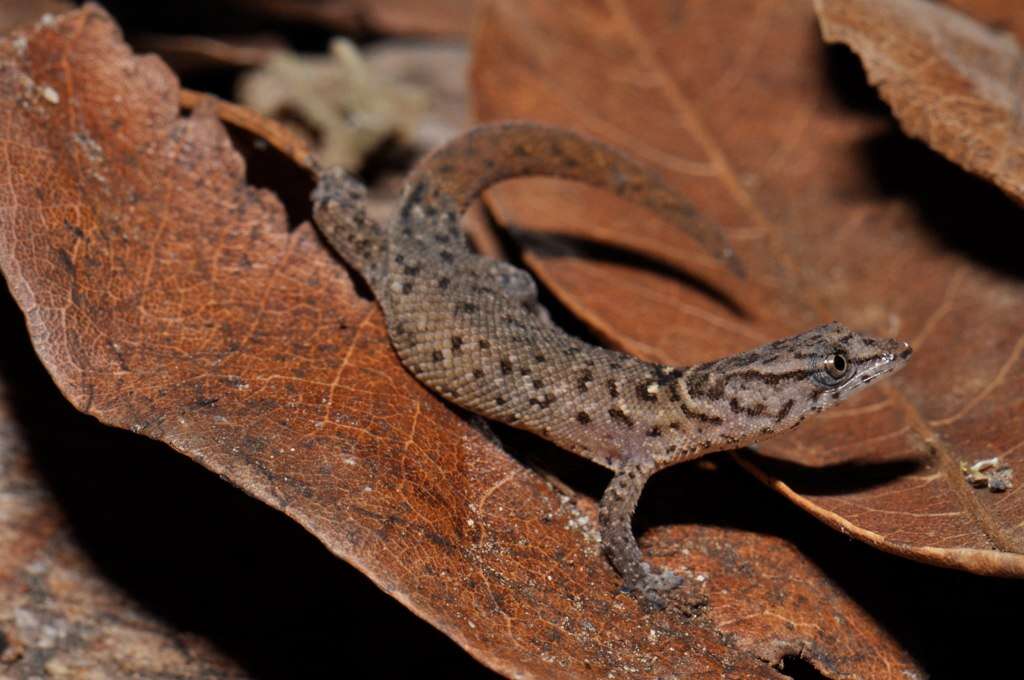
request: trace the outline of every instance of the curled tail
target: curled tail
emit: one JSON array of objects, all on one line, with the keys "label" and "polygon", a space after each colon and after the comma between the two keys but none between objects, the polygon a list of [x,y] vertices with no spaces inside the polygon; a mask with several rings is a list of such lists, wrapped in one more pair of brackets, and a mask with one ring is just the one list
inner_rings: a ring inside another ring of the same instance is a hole
[{"label": "curled tail", "polygon": [[564,129],[527,122],[508,122],[479,126],[452,140],[422,159],[409,177],[403,207],[435,197],[446,200],[449,208],[461,213],[485,189],[503,180],[523,176],[550,176],[573,180],[606,190],[645,207],[672,223],[678,224],[702,244],[705,249],[728,265],[735,273],[742,274],[741,264],[718,227],[702,219],[695,208],[671,189],[654,173],[616,149]]}]

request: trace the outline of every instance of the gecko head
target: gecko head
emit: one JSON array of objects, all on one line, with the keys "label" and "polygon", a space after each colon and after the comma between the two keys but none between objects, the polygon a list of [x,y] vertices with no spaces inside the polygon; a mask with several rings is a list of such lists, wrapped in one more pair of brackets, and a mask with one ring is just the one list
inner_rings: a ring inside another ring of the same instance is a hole
[{"label": "gecko head", "polygon": [[909,343],[893,339],[871,337],[852,331],[836,321],[795,337],[802,340],[806,349],[804,353],[811,353],[808,369],[812,381],[826,391],[827,398],[834,403],[840,401],[879,378],[902,368],[913,352]]},{"label": "gecko head", "polygon": [[704,386],[687,385],[693,397],[694,388],[726,405],[741,422],[741,431],[734,433],[734,438],[750,441],[764,435],[795,427],[809,415],[833,406],[874,381],[903,367],[912,353],[911,345],[897,340],[871,337],[851,330],[834,322],[785,339],[778,340],[750,351],[709,364]]}]

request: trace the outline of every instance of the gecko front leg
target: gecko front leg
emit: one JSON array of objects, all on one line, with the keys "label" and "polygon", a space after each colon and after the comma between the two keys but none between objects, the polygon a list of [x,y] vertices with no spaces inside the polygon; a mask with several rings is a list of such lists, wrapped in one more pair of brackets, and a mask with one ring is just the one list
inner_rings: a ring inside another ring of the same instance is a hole
[{"label": "gecko front leg", "polygon": [[636,591],[651,608],[662,609],[665,605],[663,594],[679,586],[683,581],[682,577],[669,570],[652,566],[644,560],[632,529],[632,517],[643,489],[647,481],[656,469],[652,462],[645,460],[638,463],[632,463],[616,471],[601,499],[599,513],[601,537],[603,548],[610,562],[623,579],[625,591]]}]

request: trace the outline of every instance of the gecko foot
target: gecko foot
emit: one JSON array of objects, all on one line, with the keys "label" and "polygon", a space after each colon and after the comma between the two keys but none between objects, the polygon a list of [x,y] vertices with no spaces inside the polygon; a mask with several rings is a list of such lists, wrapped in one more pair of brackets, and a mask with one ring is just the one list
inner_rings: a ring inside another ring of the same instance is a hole
[{"label": "gecko foot", "polygon": [[645,561],[632,531],[631,516],[644,485],[654,468],[650,461],[642,461],[617,471],[602,497],[599,514],[603,548],[609,560],[624,582],[623,590],[637,595],[647,611],[665,608],[668,601],[666,595],[672,590],[672,604],[679,603],[685,611],[694,611],[705,605],[707,601],[702,582],[696,578],[686,578],[669,570],[653,566]]},{"label": "gecko foot", "polygon": [[636,583],[627,585],[625,589],[638,593],[647,609],[663,609],[666,605],[665,594],[683,584],[684,580],[681,576],[669,570],[655,568],[645,562],[641,564],[643,575]]},{"label": "gecko foot", "polygon": [[678,602],[684,610],[693,613],[707,604],[707,596],[702,583],[692,578],[685,578],[670,570],[653,567],[645,562],[640,565],[644,575],[634,583],[624,586],[624,590],[638,594],[646,611],[662,610],[669,604],[665,596],[671,591],[675,591],[672,598],[673,603]]}]

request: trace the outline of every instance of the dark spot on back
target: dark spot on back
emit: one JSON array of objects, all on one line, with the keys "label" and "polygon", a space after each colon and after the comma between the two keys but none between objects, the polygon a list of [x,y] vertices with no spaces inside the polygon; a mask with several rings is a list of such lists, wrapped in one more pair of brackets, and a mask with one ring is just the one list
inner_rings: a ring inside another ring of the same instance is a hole
[{"label": "dark spot on back", "polygon": [[679,368],[672,368],[668,371],[658,371],[654,379],[662,386],[675,384],[678,379],[682,377],[683,373]]},{"label": "dark spot on back", "polygon": [[554,395],[547,393],[541,398],[529,398],[529,404],[538,406],[541,408],[547,408],[557,400]]},{"label": "dark spot on back", "polygon": [[607,380],[607,387],[609,394],[612,398],[619,398],[619,393],[618,388],[616,382],[612,379]]},{"label": "dark spot on back", "polygon": [[656,393],[651,393],[648,389],[652,384],[656,385],[656,383],[650,383],[646,384],[638,384],[636,387],[636,392],[639,399],[649,402],[656,402],[658,398]]},{"label": "dark spot on back", "polygon": [[584,424],[588,424],[591,422],[591,418],[588,413],[584,412],[585,411],[581,411],[576,414],[576,419],[579,423]]},{"label": "dark spot on back", "polygon": [[632,428],[634,424],[633,420],[619,408],[612,408],[608,410],[608,415],[614,420],[616,420],[629,428]]}]

